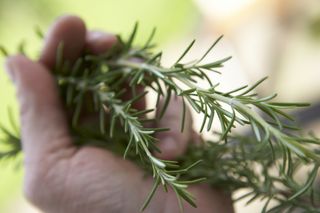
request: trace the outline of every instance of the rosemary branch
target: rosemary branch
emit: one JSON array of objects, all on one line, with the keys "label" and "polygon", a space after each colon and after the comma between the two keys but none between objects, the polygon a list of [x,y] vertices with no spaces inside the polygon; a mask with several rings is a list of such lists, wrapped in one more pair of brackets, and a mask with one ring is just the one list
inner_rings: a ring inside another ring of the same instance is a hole
[{"label": "rosemary branch", "polygon": [[[98,56],[85,53],[73,65],[63,60],[63,44],[57,49],[57,61],[54,73],[62,98],[67,109],[72,115],[70,126],[77,145],[81,146],[92,144],[103,147],[122,154],[139,165],[148,172],[153,173],[154,185],[141,210],[146,208],[157,188],[162,185],[166,191],[169,186],[176,193],[181,205],[181,198],[196,207],[195,199],[187,190],[188,185],[202,181],[231,192],[241,188],[249,188],[250,192],[236,200],[250,197],[249,203],[259,197],[266,200],[262,212],[274,212],[296,208],[315,211],[319,208],[314,199],[320,200],[320,193],[312,189],[318,171],[320,160],[318,152],[320,142],[318,138],[302,136],[294,125],[287,125],[283,118],[293,120],[284,110],[307,106],[302,103],[283,103],[271,102],[277,95],[272,95],[260,98],[254,91],[266,78],[259,81],[251,87],[243,86],[228,92],[218,91],[219,84],[213,84],[207,73],[218,71],[230,57],[209,63],[202,63],[222,37],[216,40],[199,60],[187,63],[180,63],[193,46],[194,40],[170,68],[161,67],[161,53],[152,53],[154,30],[144,46],[138,48],[132,47],[137,30],[136,24],[133,31],[125,43],[119,36],[117,44],[104,54]],[[198,113],[204,117],[199,133],[204,130],[211,131],[214,119],[219,121],[221,128],[218,142],[208,141],[198,147],[193,147],[184,155],[176,161],[169,161],[156,158],[152,153],[160,151],[156,145],[157,141],[154,134],[167,128],[144,128],[145,115],[155,109],[137,110],[131,105],[145,97],[147,92],[137,93],[139,87],[150,88],[158,94],[156,108],[160,98],[165,98],[165,103],[157,120],[162,118],[173,94],[182,97],[182,109],[181,132],[184,128],[187,102]],[[2,139],[8,146],[0,155],[0,160],[15,156],[21,151],[21,144],[18,136],[2,128],[6,138]],[[295,180],[294,175],[304,163],[313,166],[309,176],[303,186]],[[79,120],[83,112],[94,112],[99,119],[94,128],[82,124]],[[254,137],[232,136],[232,130],[237,125],[247,125],[251,126]],[[122,99],[122,95],[129,92],[133,94],[132,98],[126,101]],[[208,88],[198,87],[199,80],[204,81],[208,84]],[[271,200],[278,202],[276,207],[267,208]],[[111,137],[116,142],[115,146],[109,147]],[[4,55],[9,54],[4,48],[0,48]],[[256,165],[260,167],[261,173],[257,172]],[[272,168],[276,170],[276,175],[271,172]],[[129,83],[130,89],[123,86]]]}]

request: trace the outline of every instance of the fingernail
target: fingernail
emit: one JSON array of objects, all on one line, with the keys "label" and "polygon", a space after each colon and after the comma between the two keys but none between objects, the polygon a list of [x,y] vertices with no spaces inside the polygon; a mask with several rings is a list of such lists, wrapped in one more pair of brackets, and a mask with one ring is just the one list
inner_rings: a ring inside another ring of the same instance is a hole
[{"label": "fingernail", "polygon": [[8,75],[12,82],[13,81],[15,83],[16,76],[15,75],[15,67],[13,62],[12,61],[12,57],[8,57],[6,60],[5,65],[5,69]]},{"label": "fingernail", "polygon": [[106,34],[100,31],[93,31],[89,33],[88,36],[89,40],[97,40],[101,38],[103,38],[107,35]]}]

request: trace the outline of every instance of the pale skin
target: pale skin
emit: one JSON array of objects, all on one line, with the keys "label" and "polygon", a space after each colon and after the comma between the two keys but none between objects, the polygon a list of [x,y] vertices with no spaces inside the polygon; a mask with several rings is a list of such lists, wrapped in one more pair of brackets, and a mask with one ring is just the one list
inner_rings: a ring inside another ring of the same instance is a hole
[{"label": "pale skin", "polygon": [[[66,116],[59,97],[54,79],[50,72],[55,62],[55,55],[58,44],[63,41],[65,49],[64,56],[66,60],[73,61],[86,50],[96,54],[100,54],[112,46],[116,40],[115,35],[94,31],[88,31],[80,18],[73,16],[65,16],[59,18],[53,25],[46,36],[44,47],[39,60],[33,61],[21,55],[11,56],[6,60],[6,69],[15,85],[20,108],[21,120],[21,135],[25,160],[24,192],[27,199],[43,212],[56,213],[104,213],[108,212],[117,213],[138,212],[152,186],[152,177],[144,177],[145,173],[133,163],[102,149],[87,146],[79,148],[74,146],[70,135]],[[163,151],[155,154],[158,158],[173,159],[183,153],[193,135],[191,125],[182,134],[178,130],[180,119],[177,107],[171,105],[160,126],[171,127],[172,132],[156,135],[159,139],[158,147]],[[190,186],[189,191],[195,196],[198,207],[194,208],[184,202],[184,212],[189,213],[198,212],[209,213],[233,212],[231,197],[220,191],[203,184]],[[171,190],[166,194],[160,187],[145,212],[160,213],[169,213],[180,212],[175,195]],[[144,107],[142,103],[137,107]]]}]

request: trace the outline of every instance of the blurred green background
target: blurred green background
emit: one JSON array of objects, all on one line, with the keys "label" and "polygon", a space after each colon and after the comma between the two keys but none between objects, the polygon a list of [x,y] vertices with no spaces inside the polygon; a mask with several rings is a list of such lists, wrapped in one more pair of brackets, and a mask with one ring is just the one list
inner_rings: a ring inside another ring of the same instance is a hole
[{"label": "blurred green background", "polygon": [[[6,47],[10,53],[15,53],[18,43],[25,41],[28,55],[36,58],[42,44],[35,34],[35,28],[39,27],[45,32],[53,21],[59,16],[66,14],[78,15],[84,19],[89,29],[98,29],[116,33],[126,36],[131,32],[134,23],[138,21],[140,26],[137,43],[144,41],[154,27],[158,27],[155,42],[160,45],[156,48],[165,50],[164,62],[172,61],[180,54],[179,50],[185,48],[194,37],[198,40],[194,52],[190,57],[194,58],[202,54],[205,49],[221,34],[225,35],[224,39],[217,47],[212,57],[219,58],[232,55],[233,59],[224,67],[222,77],[214,76],[214,80],[221,82],[221,86],[226,89],[231,89],[244,84],[249,84],[267,75],[271,78],[258,92],[264,94],[278,92],[280,101],[304,101],[314,103],[320,102],[320,29],[320,0],[169,0],[54,0],[0,0],[0,44]],[[0,163],[0,212],[8,213],[25,212],[37,212],[22,198],[22,186],[23,168],[17,169],[14,163]],[[4,59],[0,56],[0,124],[9,128],[8,108],[13,109],[15,120],[18,120],[18,111],[13,88],[3,69]],[[237,212],[257,212],[258,207],[254,204],[244,208],[245,204],[240,202],[235,205]],[[320,125],[312,123],[312,128],[320,133]],[[195,127],[200,126],[195,117]]]}]

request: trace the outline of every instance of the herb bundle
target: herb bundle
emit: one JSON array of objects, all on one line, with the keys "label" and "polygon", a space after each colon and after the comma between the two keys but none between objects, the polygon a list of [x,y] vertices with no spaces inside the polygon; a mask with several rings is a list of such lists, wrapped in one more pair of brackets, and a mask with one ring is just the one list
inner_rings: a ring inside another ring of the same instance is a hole
[{"label": "herb bundle", "polygon": [[[131,34],[125,42],[120,36],[116,45],[104,54],[98,56],[85,53],[72,65],[63,59],[63,43],[57,49],[57,61],[53,73],[58,85],[63,102],[70,115],[70,128],[77,146],[93,145],[108,149],[135,162],[153,176],[154,185],[141,210],[145,209],[159,186],[163,186],[166,191],[169,186],[176,194],[181,205],[181,198],[196,207],[194,197],[186,190],[189,184],[203,182],[230,192],[240,189],[249,189],[248,193],[234,200],[249,199],[248,203],[259,198],[265,202],[262,212],[280,212],[298,209],[315,212],[320,211],[320,194],[314,187],[320,161],[318,154],[320,140],[312,135],[305,137],[293,123],[293,119],[285,110],[308,106],[301,103],[286,103],[272,102],[276,95],[260,97],[254,91],[266,78],[262,79],[252,86],[245,86],[225,92],[219,90],[219,84],[214,84],[208,76],[208,72],[217,72],[230,57],[209,63],[202,63],[222,37],[218,38],[209,48],[200,59],[187,63],[181,62],[192,47],[195,41],[190,44],[172,66],[167,68],[160,65],[162,53],[152,53],[153,45],[154,30],[143,47],[134,47],[133,43],[137,32],[137,24]],[[181,110],[182,115],[181,132],[185,125],[186,109],[188,105],[203,118],[200,133],[204,130],[210,131],[219,139],[215,141],[204,141],[200,146],[190,145],[189,150],[175,161],[162,160],[155,157],[153,153],[159,151],[154,134],[161,131],[171,131],[165,128],[147,128],[144,122],[150,122],[146,115],[156,109],[137,110],[132,106],[146,96],[147,92],[140,92],[141,87],[156,91],[157,97],[155,108],[159,107],[159,100],[163,97],[164,103],[159,114],[155,119],[160,120],[165,113],[172,96],[178,96],[182,99]],[[3,146],[0,159],[10,159],[15,157],[21,152],[21,144],[18,133],[12,133],[2,126],[1,129],[6,137],[1,140]],[[99,116],[98,128],[86,125],[79,121],[83,112],[95,113]],[[238,125],[252,127],[252,134],[244,136],[232,134],[232,130]],[[312,168],[305,182],[301,183],[295,176],[299,171],[305,169],[304,164]],[[219,121],[221,131],[213,130],[212,125],[214,120]],[[124,93],[131,93],[132,97],[128,101],[122,98]],[[208,84],[208,88],[198,87],[199,80]],[[7,56],[7,51],[2,47],[3,54]],[[24,53],[24,49],[21,45],[20,52]],[[270,201],[275,201],[271,207]]]}]

